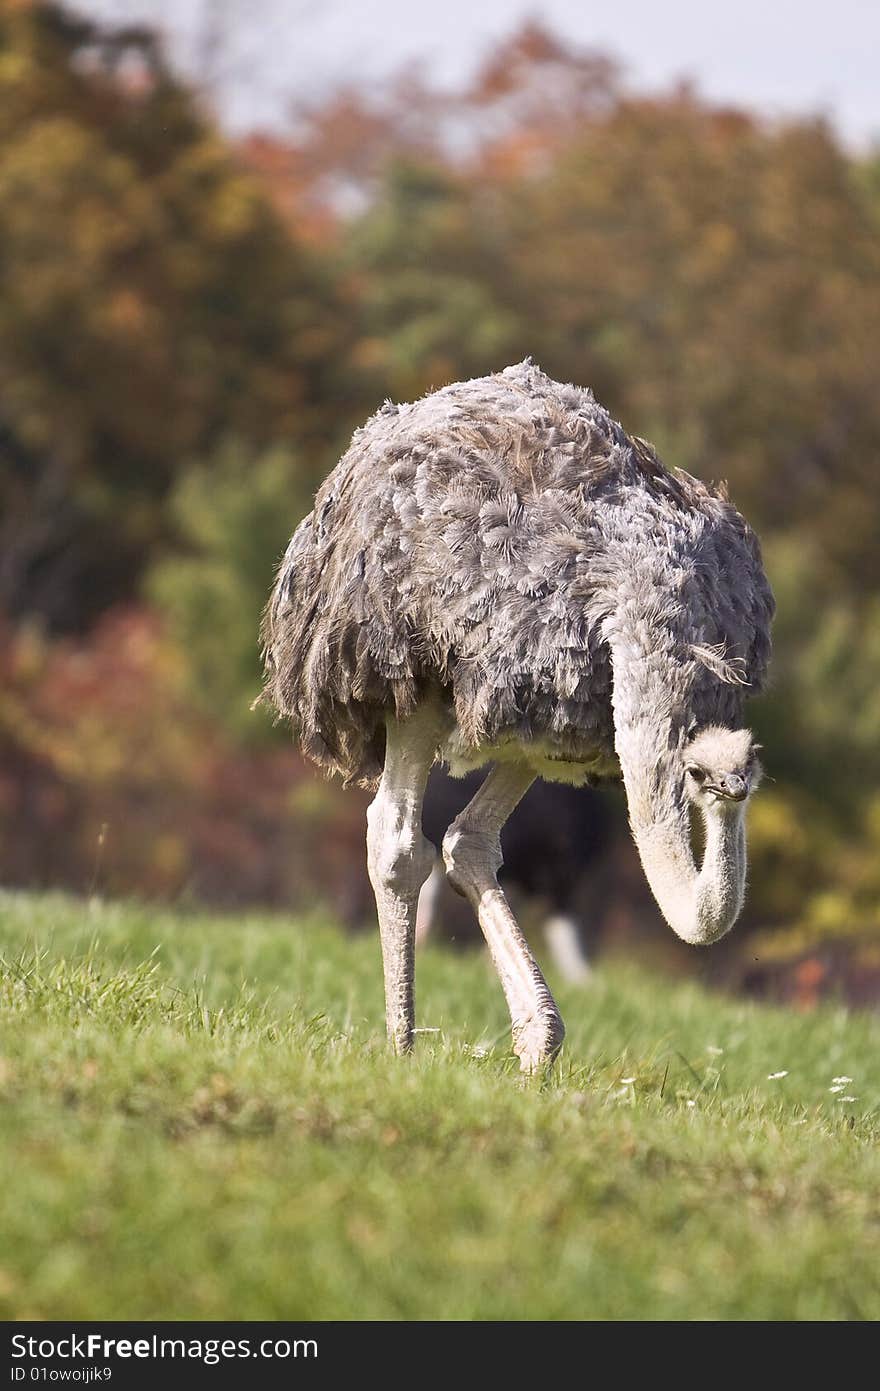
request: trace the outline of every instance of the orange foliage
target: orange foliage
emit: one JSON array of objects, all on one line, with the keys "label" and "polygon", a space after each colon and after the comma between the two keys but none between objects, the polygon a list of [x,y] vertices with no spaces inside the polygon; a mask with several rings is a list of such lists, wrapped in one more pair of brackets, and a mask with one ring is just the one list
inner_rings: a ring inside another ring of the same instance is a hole
[{"label": "orange foliage", "polygon": [[[327,898],[338,911],[356,915],[365,897],[361,849],[363,805],[356,795],[341,797],[328,785],[316,785],[291,747],[242,752],[190,705],[184,693],[180,655],[167,640],[156,617],[141,609],[118,609],[106,614],[87,639],[45,642],[33,630],[0,628],[0,875],[4,884],[61,885],[85,892],[136,893],[150,897],[175,898],[182,894],[224,904],[254,901],[302,906]],[[323,829],[333,816],[333,842],[324,846]]]}]

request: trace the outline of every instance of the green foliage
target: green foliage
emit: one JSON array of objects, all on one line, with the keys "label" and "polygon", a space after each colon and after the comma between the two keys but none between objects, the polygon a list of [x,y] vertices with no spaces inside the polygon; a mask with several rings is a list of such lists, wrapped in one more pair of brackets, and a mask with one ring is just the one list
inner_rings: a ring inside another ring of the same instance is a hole
[{"label": "green foliage", "polygon": [[496,292],[498,266],[503,266],[508,247],[499,243],[493,220],[484,216],[473,186],[450,171],[397,162],[389,170],[387,181],[373,209],[349,231],[348,258],[363,279],[361,306],[363,332],[378,346],[389,386],[396,400],[410,398],[443,381],[483,374],[525,355],[527,340],[515,300],[508,305]]},{"label": "green foliage", "polygon": [[134,906],[86,906],[57,898],[7,897],[0,918],[0,1169],[0,1219],[6,1238],[0,1260],[0,1309],[7,1318],[561,1319],[869,1319],[878,1317],[876,1193],[880,1180],[876,1019],[829,1009],[805,1015],[733,1003],[616,967],[585,992],[561,991],[570,1033],[561,1062],[546,1084],[522,1085],[513,1066],[500,991],[481,961],[429,951],[419,964],[422,1033],[412,1060],[389,1058],[382,1033],[380,968],[375,940],[345,940],[318,922],[168,916]]},{"label": "green foliage", "polygon": [[819,924],[824,931],[853,933],[876,924],[880,885],[880,831],[876,811],[880,772],[880,594],[868,590],[859,596],[829,583],[819,545],[794,533],[772,540],[765,556],[779,605],[774,634],[774,661],[770,694],[758,705],[757,725],[773,781],[764,786],[750,811],[751,877],[755,916],[766,922],[789,922],[801,932]]},{"label": "green foliage", "polygon": [[150,581],[151,594],[170,620],[173,633],[188,656],[188,673],[200,703],[245,741],[266,733],[268,721],[256,719],[250,707],[260,689],[259,632],[260,618],[278,562],[295,526],[310,504],[302,468],[296,456],[279,446],[253,458],[239,442],[226,442],[212,463],[192,466],[181,474],[171,498],[171,511],[186,553],[173,553],[157,564]]},{"label": "green foliage", "polygon": [[773,543],[767,550],[767,562],[779,602],[772,699],[766,712],[767,732],[778,752],[780,774],[797,777],[798,771],[817,789],[824,784],[823,800],[832,799],[837,814],[857,817],[864,797],[880,784],[880,592],[869,590],[860,595],[829,591],[817,545],[791,536]]}]

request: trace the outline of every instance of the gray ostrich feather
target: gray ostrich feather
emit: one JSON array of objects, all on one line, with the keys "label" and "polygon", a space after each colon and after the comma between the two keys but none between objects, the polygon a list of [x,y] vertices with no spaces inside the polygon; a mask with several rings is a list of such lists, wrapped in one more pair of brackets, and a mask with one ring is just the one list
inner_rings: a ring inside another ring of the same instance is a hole
[{"label": "gray ostrich feather", "polygon": [[[661,463],[649,443],[627,435],[586,389],[554,382],[528,360],[494,375],[445,387],[410,405],[385,404],[354,436],[350,448],[317,493],[314,509],[297,527],[279,569],[262,628],[266,668],[265,698],[288,720],[306,755],[345,780],[374,785],[382,772],[387,715],[406,717],[433,692],[449,709],[448,759],[462,769],[494,758],[507,746],[534,748],[536,770],[569,779],[615,772],[612,647],[623,662],[627,653],[674,673],[674,726],[681,739],[700,726],[739,724],[744,696],[761,690],[768,662],[773,604],[755,535],[721,490]],[[651,688],[664,705],[662,679]]]}]

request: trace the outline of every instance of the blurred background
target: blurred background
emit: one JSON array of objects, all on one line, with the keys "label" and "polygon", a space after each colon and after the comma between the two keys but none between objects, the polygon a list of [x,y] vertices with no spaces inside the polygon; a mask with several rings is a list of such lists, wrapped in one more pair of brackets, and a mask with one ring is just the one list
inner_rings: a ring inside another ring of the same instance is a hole
[{"label": "blurred background", "polygon": [[725,947],[705,956],[677,949],[644,888],[616,793],[605,794],[609,838],[589,907],[600,948],[662,955],[672,969],[711,971],[734,987],[811,1003],[829,992],[863,1004],[880,1000],[880,104],[875,70],[880,14],[857,0],[840,0],[833,37],[819,5],[742,3],[724,15],[695,3],[622,0],[611,14],[578,2],[413,5],[195,0],[60,5],[0,0],[0,880],[5,884],[229,907],[260,903],[296,912],[320,902],[348,924],[371,922],[363,849],[365,794],[324,783],[251,703],[259,689],[258,619],[279,553],[356,426],[388,396],[399,400],[533,356],[551,376],[588,385],[629,431],[652,439],[668,464],[722,480],[760,534],[779,606],[772,691],[753,710],[770,777],[751,809],[752,872],[747,918]]}]

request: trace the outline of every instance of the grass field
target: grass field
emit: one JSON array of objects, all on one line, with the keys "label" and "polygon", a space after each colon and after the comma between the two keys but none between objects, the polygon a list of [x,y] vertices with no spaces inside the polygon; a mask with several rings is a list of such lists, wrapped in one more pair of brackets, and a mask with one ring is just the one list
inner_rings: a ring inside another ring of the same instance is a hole
[{"label": "grass field", "polygon": [[880,1318],[880,1020],[831,1008],[807,1015],[741,1004],[614,965],[584,991],[558,991],[570,1032],[560,1065],[545,1083],[521,1083],[509,1055],[504,1003],[483,959],[429,951],[419,964],[420,1035],[415,1058],[395,1062],[383,1048],[379,948],[373,938],[348,939],[319,923],[289,923],[268,916],[208,917],[27,895],[5,895],[0,903],[0,1315],[8,1318],[575,1319],[731,1318],[870,1319]]}]

